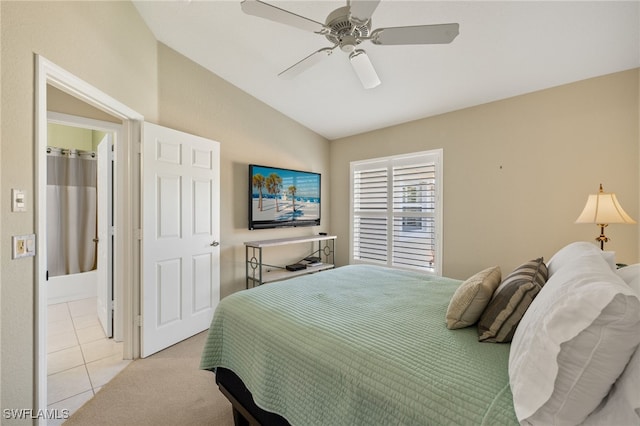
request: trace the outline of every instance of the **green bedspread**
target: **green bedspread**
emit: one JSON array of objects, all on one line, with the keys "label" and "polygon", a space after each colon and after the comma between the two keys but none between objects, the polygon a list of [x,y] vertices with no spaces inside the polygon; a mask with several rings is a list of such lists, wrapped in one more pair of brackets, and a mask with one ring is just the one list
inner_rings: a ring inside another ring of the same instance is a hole
[{"label": "green bedspread", "polygon": [[479,343],[476,326],[458,330],[448,330],[445,325],[445,314],[450,298],[461,281],[393,269],[360,265],[353,265],[238,292],[223,299],[216,310],[201,360],[201,368],[211,370],[219,366],[235,371],[251,392],[258,406],[281,415],[294,425],[487,425],[517,424],[508,379],[508,344]]}]

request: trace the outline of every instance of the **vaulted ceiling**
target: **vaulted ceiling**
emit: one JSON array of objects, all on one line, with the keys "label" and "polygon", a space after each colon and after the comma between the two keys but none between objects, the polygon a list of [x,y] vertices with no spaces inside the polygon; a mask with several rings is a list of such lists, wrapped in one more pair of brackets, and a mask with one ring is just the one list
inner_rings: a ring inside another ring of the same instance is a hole
[{"label": "vaulted ceiling", "polygon": [[[640,66],[640,1],[568,1],[422,1],[382,0],[372,16],[372,28],[459,22],[460,33],[451,44],[384,46],[365,41],[360,45],[367,53],[382,83],[373,89],[365,90],[353,71],[347,55],[339,49],[303,73],[289,80],[278,77],[279,73],[317,50],[333,45],[322,35],[243,13],[239,1],[134,1],[135,6],[158,40],[296,121],[331,140],[380,128]],[[316,0],[294,1],[265,1],[270,4],[324,24],[326,16],[347,2]]]}]

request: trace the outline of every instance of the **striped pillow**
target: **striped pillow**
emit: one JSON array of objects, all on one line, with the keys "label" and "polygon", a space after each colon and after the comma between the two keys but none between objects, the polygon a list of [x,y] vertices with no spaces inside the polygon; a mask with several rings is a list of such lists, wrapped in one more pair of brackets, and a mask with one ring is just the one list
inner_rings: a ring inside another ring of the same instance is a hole
[{"label": "striped pillow", "polygon": [[542,257],[525,263],[521,265],[505,278],[495,292],[489,304],[482,314],[478,326],[479,341],[488,342],[511,342],[517,326],[529,306],[547,280],[548,276],[548,271]]}]

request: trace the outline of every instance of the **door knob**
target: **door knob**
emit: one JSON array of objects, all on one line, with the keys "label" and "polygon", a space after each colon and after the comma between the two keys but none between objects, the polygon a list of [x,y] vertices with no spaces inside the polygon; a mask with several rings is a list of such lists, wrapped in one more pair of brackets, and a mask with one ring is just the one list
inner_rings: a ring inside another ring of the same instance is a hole
[{"label": "door knob", "polygon": [[215,247],[219,246],[220,243],[218,241],[214,241],[209,245]]}]

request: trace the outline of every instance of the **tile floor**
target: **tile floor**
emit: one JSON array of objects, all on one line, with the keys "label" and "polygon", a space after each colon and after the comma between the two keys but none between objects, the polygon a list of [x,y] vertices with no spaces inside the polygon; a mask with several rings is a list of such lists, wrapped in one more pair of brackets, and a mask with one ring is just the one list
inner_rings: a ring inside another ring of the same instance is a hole
[{"label": "tile floor", "polygon": [[[97,317],[96,298],[90,298],[48,306],[47,360],[48,403],[49,409],[66,410],[72,413],[97,393],[101,387],[127,366],[130,361],[122,359],[123,344],[106,337]],[[49,425],[61,424],[62,420],[49,421]]]}]

